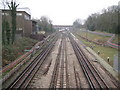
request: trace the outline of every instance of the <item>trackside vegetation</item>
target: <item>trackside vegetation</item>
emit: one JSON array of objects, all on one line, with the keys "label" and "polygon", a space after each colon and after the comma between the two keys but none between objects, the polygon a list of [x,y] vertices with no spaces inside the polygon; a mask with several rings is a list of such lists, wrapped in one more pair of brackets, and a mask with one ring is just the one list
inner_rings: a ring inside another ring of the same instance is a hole
[{"label": "trackside vegetation", "polygon": [[3,67],[7,65],[13,61],[18,58],[25,53],[27,53],[23,50],[27,49],[28,50],[32,48],[38,41],[30,38],[23,37],[23,38],[16,40],[14,44],[8,45],[3,45],[2,48],[2,65]]}]

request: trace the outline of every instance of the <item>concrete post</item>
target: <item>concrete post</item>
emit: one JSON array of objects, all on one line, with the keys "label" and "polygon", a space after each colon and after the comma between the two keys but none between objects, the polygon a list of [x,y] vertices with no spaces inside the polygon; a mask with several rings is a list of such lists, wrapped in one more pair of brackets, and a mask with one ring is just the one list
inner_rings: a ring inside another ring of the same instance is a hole
[{"label": "concrete post", "polygon": [[120,73],[120,61],[118,59],[118,55],[115,55],[114,57],[114,61],[113,66],[114,70],[115,70]]}]

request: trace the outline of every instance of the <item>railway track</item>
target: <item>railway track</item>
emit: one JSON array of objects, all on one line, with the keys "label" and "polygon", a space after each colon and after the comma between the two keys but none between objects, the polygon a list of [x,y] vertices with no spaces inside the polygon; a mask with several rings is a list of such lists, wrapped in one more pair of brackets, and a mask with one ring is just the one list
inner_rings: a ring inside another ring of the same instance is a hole
[{"label": "railway track", "polygon": [[90,88],[95,89],[96,88],[105,89],[109,89],[109,87],[99,73],[89,60],[88,58],[82,50],[77,43],[73,38],[72,35],[69,34],[69,38],[74,50],[78,60],[83,71],[85,76],[86,77],[89,84]]},{"label": "railway track", "polygon": [[73,62],[74,67],[73,65],[75,77],[76,87],[77,88],[81,88],[81,81],[79,75],[80,74],[76,71],[75,64]]},{"label": "railway track", "polygon": [[56,37],[53,38],[50,42],[47,47],[45,47],[41,53],[29,64],[17,78],[6,88],[6,90],[17,89],[22,89],[20,88],[24,89],[27,88],[28,85],[32,78],[33,78],[37,71],[41,66],[50,52],[52,49],[54,45],[57,40],[57,34]]},{"label": "railway track", "polygon": [[[52,89],[61,88],[70,88],[70,84],[69,80],[72,79],[72,78],[69,78],[69,72],[68,68],[70,64],[67,59],[67,47],[66,43],[67,39],[69,39],[74,51],[80,65],[80,68],[82,68],[82,70],[87,81],[89,85],[89,86],[92,90],[99,89],[109,89],[109,86],[94,66],[90,61],[89,59],[84,52],[79,46],[77,42],[74,39],[70,33],[68,35],[63,33],[61,35],[60,47],[59,45],[58,53],[54,67],[52,74],[52,75],[49,87],[50,90]],[[29,83],[35,75],[38,70],[42,65],[45,61],[46,57],[48,56],[52,49],[54,45],[58,38],[57,39],[57,34],[53,39],[49,41],[49,44],[45,46],[45,47],[39,55],[32,61],[20,75],[16,78],[14,82],[11,83],[9,87],[5,88],[8,89],[10,89],[9,90],[14,88],[21,89],[26,89]],[[77,66],[75,66],[74,60],[73,62],[73,79],[75,78],[75,82],[76,88],[82,88],[81,85],[82,85],[81,83],[82,81],[78,71]]]},{"label": "railway track", "polygon": [[67,60],[66,45],[66,38],[64,34],[62,34],[62,38],[61,43],[59,49],[59,51],[56,61],[54,68],[54,71],[53,72],[51,81],[49,89],[50,87],[50,89],[57,88],[69,88],[69,86],[68,81],[69,83],[68,78],[68,72],[67,68],[68,70],[67,65]]}]

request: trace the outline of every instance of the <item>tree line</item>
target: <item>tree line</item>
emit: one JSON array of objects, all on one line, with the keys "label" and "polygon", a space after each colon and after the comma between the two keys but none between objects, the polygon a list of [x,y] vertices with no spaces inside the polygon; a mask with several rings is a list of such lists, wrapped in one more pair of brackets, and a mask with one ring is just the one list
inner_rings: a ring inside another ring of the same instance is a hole
[{"label": "tree line", "polygon": [[118,17],[120,17],[120,7],[116,5],[112,6],[111,6],[106,9],[104,9],[103,8],[102,13],[95,13],[89,16],[85,22],[84,26],[89,30],[94,31],[96,30],[103,31],[111,33],[120,34],[120,21]]},{"label": "tree line", "polygon": [[107,8],[108,9],[103,9],[102,12],[98,13],[91,14],[85,21],[83,25],[80,19],[76,19],[73,23],[73,28],[77,28],[75,29],[81,28],[85,28],[92,31],[98,30],[96,31],[100,31],[104,32],[103,31],[111,33],[120,34],[120,18],[119,20],[120,14],[120,6],[114,5]]}]

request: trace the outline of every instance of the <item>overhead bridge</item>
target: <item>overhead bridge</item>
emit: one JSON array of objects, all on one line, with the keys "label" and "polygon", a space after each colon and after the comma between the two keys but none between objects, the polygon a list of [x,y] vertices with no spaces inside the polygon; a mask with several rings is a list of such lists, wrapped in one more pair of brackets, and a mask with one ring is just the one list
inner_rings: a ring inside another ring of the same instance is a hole
[{"label": "overhead bridge", "polygon": [[72,25],[54,25],[52,26],[56,29],[61,29],[68,28],[72,28]]}]

